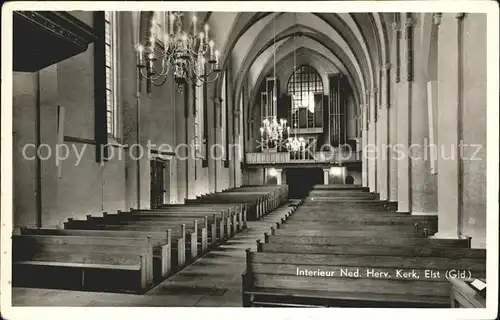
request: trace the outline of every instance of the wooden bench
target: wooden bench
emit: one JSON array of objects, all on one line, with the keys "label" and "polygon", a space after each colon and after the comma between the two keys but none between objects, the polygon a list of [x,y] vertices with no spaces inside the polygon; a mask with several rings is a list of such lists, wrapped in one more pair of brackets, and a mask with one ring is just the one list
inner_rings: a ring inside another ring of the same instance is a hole
[{"label": "wooden bench", "polygon": [[[193,222],[193,231],[187,242],[191,245],[193,251],[196,257],[198,248],[194,249],[194,246],[201,246],[202,253],[208,249],[208,244],[209,230],[215,229],[215,224],[213,223],[209,226],[209,220],[206,215],[190,216],[166,216],[144,217],[138,212],[136,211],[133,212],[120,212],[115,215],[110,215],[104,212],[103,217],[97,217],[87,216],[87,221],[97,224],[114,225],[129,225],[148,226],[152,225],[159,226],[159,225],[168,227],[172,225],[188,225]],[[191,239],[196,235],[196,240],[194,243]]]},{"label": "wooden bench", "polygon": [[334,212],[343,211],[360,212],[360,210],[372,211],[385,212],[397,212],[397,205],[385,202],[380,201],[376,202],[367,202],[361,203],[354,201],[350,201],[312,202],[308,202],[307,203],[305,199],[302,205],[301,203],[301,210],[305,212]]},{"label": "wooden bench", "polygon": [[413,225],[413,226],[417,225],[421,228],[437,229],[438,224],[437,215],[428,216],[420,215],[394,214],[389,214],[377,212],[361,212],[353,214],[351,213],[338,212],[328,213],[311,213],[296,210],[293,215],[288,218],[287,222],[293,223],[316,222],[323,224],[333,222],[338,223],[366,225]]},{"label": "wooden bench", "polygon": [[[468,284],[474,279],[467,280],[465,281],[459,278],[451,278],[449,279],[451,286],[451,293],[450,300],[452,308],[486,308],[486,292],[482,294]],[[485,276],[482,280],[482,282],[486,283]]]},{"label": "wooden bench", "polygon": [[254,221],[258,219],[264,215],[264,197],[260,196],[252,196],[252,197],[232,194],[232,195],[227,194],[221,195],[217,195],[207,196],[197,199],[187,199],[185,203],[190,204],[197,203],[206,205],[209,204],[213,204],[217,205],[221,203],[242,204],[246,206],[246,210],[247,220]]},{"label": "wooden bench", "polygon": [[343,184],[340,184],[336,185],[315,185],[312,190],[334,190],[338,191],[347,190],[357,190],[362,191],[369,192],[369,188],[365,187],[363,187],[360,185],[351,185]]},{"label": "wooden bench", "polygon": [[189,217],[199,217],[204,215],[211,219],[216,215],[220,222],[221,218],[225,227],[220,230],[228,229],[229,236],[233,235],[247,227],[245,210],[241,207],[232,207],[231,209],[225,210],[221,210],[217,208],[203,210],[199,209],[187,211],[172,209],[163,209],[163,208],[150,211],[148,210],[140,210],[142,211],[133,210],[132,213],[141,215],[142,216],[149,216],[154,217],[174,215]]},{"label": "wooden bench", "polygon": [[283,226],[276,230],[274,234],[279,235],[307,236],[322,236],[320,237],[337,236],[339,237],[344,236],[353,236],[357,237],[361,236],[370,237],[389,237],[412,238],[425,238],[425,232],[409,232],[397,230],[390,231],[386,230],[382,232],[378,230],[364,230],[360,229],[356,230],[334,230],[334,231],[326,229],[303,229],[299,227],[297,228],[291,228]]},{"label": "wooden bench", "polygon": [[327,254],[373,255],[394,255],[406,257],[439,257],[458,258],[485,259],[485,252],[466,248],[434,247],[409,246],[403,245],[398,246],[376,245],[356,245],[350,244],[320,245],[316,244],[286,243],[276,243],[269,239],[268,243],[260,243],[261,250],[265,252],[288,253],[304,253]]},{"label": "wooden bench", "polygon": [[223,241],[230,234],[226,233],[233,224],[227,225],[228,221],[224,213],[203,212],[197,213],[171,212],[139,212],[136,211],[132,212],[121,212],[117,214],[123,217],[114,217],[118,215],[111,215],[107,214],[106,217],[113,216],[112,220],[116,219],[123,220],[146,221],[154,221],[176,223],[186,223],[186,221],[193,221],[194,219],[198,220],[198,224],[203,226],[208,231],[205,238],[203,234],[203,228],[201,229],[201,233],[198,237],[200,243],[202,243],[206,240],[207,244],[202,245],[202,250],[206,250],[209,244],[214,245],[219,241]]},{"label": "wooden bench", "polygon": [[69,218],[67,222],[64,222],[65,229],[94,230],[134,231],[153,232],[163,232],[168,229],[172,230],[171,233],[171,238],[173,243],[177,242],[177,246],[174,245],[171,249],[172,257],[177,257],[177,264],[180,266],[184,266],[187,261],[186,256],[192,258],[191,254],[193,254],[197,251],[192,251],[190,246],[188,246],[188,239],[197,239],[197,228],[193,225],[187,228],[185,224],[170,224],[172,223],[163,224],[137,225],[98,223],[96,223],[91,220],[77,220]]},{"label": "wooden bench", "polygon": [[242,275],[243,295],[243,306],[315,306],[338,307],[447,307],[449,303],[449,285],[445,277],[446,270],[460,268],[470,270],[472,274],[481,275],[485,273],[485,260],[437,258],[408,258],[397,256],[317,255],[319,254],[299,253],[252,252],[247,248],[246,255],[246,272]]},{"label": "wooden bench", "polygon": [[241,216],[242,225],[246,228],[247,217],[249,208],[247,204],[242,202],[228,203],[226,204],[214,202],[215,203],[208,202],[204,202],[193,199],[187,199],[187,205],[174,205],[162,206],[154,211],[166,211],[164,212],[172,211],[176,211],[179,209],[183,211],[192,211],[190,212],[213,210],[218,211],[216,210],[224,211],[228,215],[234,212]]},{"label": "wooden bench", "polygon": [[261,192],[263,191],[268,193],[268,197],[267,202],[270,210],[274,210],[285,201],[288,197],[288,185],[280,186],[270,186],[243,186],[238,188],[230,189],[229,192]]},{"label": "wooden bench", "polygon": [[[151,231],[162,231],[166,229],[172,229],[172,237],[178,241],[183,238],[184,247],[182,255],[182,261],[189,262],[198,257],[198,237],[200,230],[197,220],[189,220],[190,224],[185,223],[153,221],[122,221],[110,223],[110,222],[99,223],[91,220],[86,220],[88,229],[101,230],[128,230]],[[204,233],[206,242],[206,228]]]},{"label": "wooden bench", "polygon": [[172,240],[172,230],[167,228],[164,232],[142,231],[133,231],[97,230],[60,229],[38,228],[40,229],[21,228],[21,235],[50,235],[69,236],[96,237],[100,238],[105,237],[116,239],[117,238],[127,238],[142,239],[150,237],[153,245],[153,271],[155,279],[162,279],[179,268],[178,263],[182,263],[182,257],[175,256],[172,260],[172,248],[175,247],[177,252],[182,252],[184,247],[183,242]]},{"label": "wooden bench", "polygon": [[49,280],[54,281],[55,286],[59,285],[63,288],[90,290],[123,290],[142,291],[150,287],[153,282],[153,246],[150,238],[120,238],[47,235],[13,235],[13,284],[20,285],[34,286],[48,284],[46,280],[50,273],[55,276]]},{"label": "wooden bench", "polygon": [[374,193],[360,192],[341,191],[341,192],[312,191],[309,194],[308,198],[320,199],[324,198],[331,199],[344,199],[348,200],[352,199],[367,200],[379,200],[379,195]]},{"label": "wooden bench", "polygon": [[275,209],[288,198],[288,186],[244,186],[244,187],[228,189],[221,192],[209,194],[197,197],[197,200],[207,203],[216,202],[224,203],[228,201],[233,203],[235,198],[248,204],[250,210],[249,214],[251,219],[258,219],[265,214]]},{"label": "wooden bench", "polygon": [[268,242],[278,244],[287,244],[292,245],[296,244],[313,245],[324,245],[328,246],[337,245],[355,245],[398,246],[406,246],[427,247],[431,248],[436,247],[470,248],[470,239],[446,239],[424,238],[400,238],[380,237],[358,236],[360,237],[348,236],[331,236],[317,237],[315,236],[301,237],[285,234],[279,235],[275,235],[269,238]]}]

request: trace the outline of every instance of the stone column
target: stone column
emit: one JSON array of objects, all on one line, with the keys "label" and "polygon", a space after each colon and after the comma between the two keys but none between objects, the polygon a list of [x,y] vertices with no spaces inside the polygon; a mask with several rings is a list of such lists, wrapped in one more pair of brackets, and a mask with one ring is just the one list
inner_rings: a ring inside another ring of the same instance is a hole
[{"label": "stone column", "polygon": [[389,103],[389,90],[390,64],[388,63],[380,67],[382,75],[381,92],[381,104],[379,105],[377,127],[377,140],[378,150],[377,154],[378,186],[380,196],[380,200],[388,200],[389,188],[389,147],[389,109],[388,111]]},{"label": "stone column", "polygon": [[[438,157],[438,173],[437,178],[438,188],[438,232],[434,237],[445,238],[459,238],[459,218],[461,194],[459,188],[460,158],[458,151],[460,123],[459,114],[459,82],[460,68],[458,35],[461,16],[451,13],[444,13],[441,19],[435,19],[436,23],[440,21],[438,33],[439,44],[438,57],[438,124],[439,150]],[[441,148],[448,151],[443,154]]]},{"label": "stone column", "polygon": [[[407,76],[409,65],[407,63],[409,56],[407,41],[399,41],[401,58],[405,57],[404,61],[400,59],[402,63],[400,70],[401,70],[400,81],[397,85],[397,122],[398,142],[394,149],[393,156],[397,157],[398,174],[398,212],[409,212],[411,207],[411,192],[410,161],[408,155],[408,150],[410,142],[410,103],[409,99],[410,87],[410,82]],[[403,19],[404,13],[401,13],[402,20],[405,25],[403,32],[403,38],[406,38],[410,29],[411,21],[406,18]]]},{"label": "stone column", "polygon": [[376,94],[377,90],[378,89],[374,88],[366,93],[369,95],[369,110],[368,137],[368,144],[366,149],[368,157],[368,184],[371,192],[378,192],[377,185],[377,158],[378,156],[376,150],[377,145],[376,114],[377,110],[376,103]]},{"label": "stone column", "polygon": [[324,185],[328,185],[329,183],[329,168],[325,168],[327,169],[323,169],[324,175]]},{"label": "stone column", "polygon": [[399,27],[395,21],[392,25],[393,31],[393,43],[391,46],[391,56],[392,58],[390,66],[391,67],[388,71],[389,83],[389,99],[388,104],[390,104],[390,108],[388,110],[388,123],[390,147],[388,154],[389,159],[389,169],[388,167],[389,175],[389,201],[398,201],[398,162],[394,151],[394,147],[398,142],[398,134],[397,130],[398,126],[398,117],[397,110],[398,106],[397,95],[397,88],[399,80],[398,75],[398,64],[399,62],[397,56],[399,53],[398,47]]},{"label": "stone column", "polygon": [[410,139],[411,143],[409,151],[410,159],[411,183],[411,210],[412,214],[421,215],[435,215],[437,211],[437,191],[436,176],[431,174],[430,161],[428,150],[429,132],[427,90],[427,61],[428,51],[423,43],[431,39],[422,39],[423,33],[416,30],[421,30],[424,22],[423,14],[414,14],[411,23],[411,29],[415,30],[411,34],[412,40],[415,44],[413,50],[409,53],[414,66],[411,72],[410,95],[410,106],[411,132]]},{"label": "stone column", "polygon": [[366,105],[361,105],[362,115],[362,144],[361,148],[362,154],[362,186],[364,187],[368,187],[368,160],[367,151],[368,151],[366,147],[368,144],[368,128],[367,109]]}]

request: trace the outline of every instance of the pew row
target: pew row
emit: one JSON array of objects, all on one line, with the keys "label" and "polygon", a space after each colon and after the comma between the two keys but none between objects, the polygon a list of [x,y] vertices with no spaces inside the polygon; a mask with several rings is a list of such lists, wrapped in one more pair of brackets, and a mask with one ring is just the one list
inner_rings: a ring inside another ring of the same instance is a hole
[{"label": "pew row", "polygon": [[151,237],[133,238],[122,237],[118,238],[87,236],[23,234],[25,235],[13,235],[13,285],[18,286],[55,287],[77,290],[119,291],[130,292],[142,292],[150,288],[153,284],[153,245]]}]

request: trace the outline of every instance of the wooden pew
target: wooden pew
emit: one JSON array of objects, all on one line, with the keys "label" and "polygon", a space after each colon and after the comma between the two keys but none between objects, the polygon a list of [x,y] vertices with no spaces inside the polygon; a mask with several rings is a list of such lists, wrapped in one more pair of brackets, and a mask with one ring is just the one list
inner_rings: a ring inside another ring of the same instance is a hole
[{"label": "wooden pew", "polygon": [[183,239],[178,241],[172,240],[172,229],[167,229],[163,232],[143,231],[89,230],[67,229],[53,229],[41,228],[37,229],[25,228],[21,228],[21,235],[49,235],[70,236],[93,237],[106,237],[115,239],[122,238],[128,238],[141,239],[150,237],[153,245],[153,270],[155,279],[162,279],[178,268],[179,263],[183,264],[182,257],[176,256],[172,260],[172,247],[177,248],[174,251],[181,253],[184,251],[184,246]]},{"label": "wooden pew", "polygon": [[[184,266],[187,261],[186,256],[187,252],[190,259],[189,253],[194,253],[187,244],[188,244],[188,239],[197,239],[195,230],[198,231],[194,224],[187,229],[185,224],[176,225],[168,224],[135,225],[119,224],[106,224],[96,223],[86,220],[77,220],[69,218],[67,222],[64,222],[65,229],[96,230],[134,231],[153,232],[163,232],[167,229],[172,229],[171,238],[174,243],[177,242],[177,246],[172,246],[172,256],[177,257],[177,262],[179,266]],[[189,237],[186,236],[186,232]]]},{"label": "wooden pew", "polygon": [[[469,285],[469,283],[474,279],[466,279],[466,281],[459,278],[450,278],[451,290],[450,302],[452,308],[486,308],[486,292],[480,292]],[[483,278],[482,281],[486,284],[486,278]]]},{"label": "wooden pew", "polygon": [[[200,230],[197,219],[182,220],[181,223],[168,221],[164,222],[160,221],[130,221],[104,222],[100,223],[92,219],[86,221],[89,229],[106,230],[131,230],[154,231],[161,231],[170,228],[173,230],[172,236],[178,239],[184,238],[184,249],[183,260],[188,262],[198,258],[198,237]],[[205,242],[206,240],[206,230],[201,234],[205,235]],[[179,230],[178,226],[182,227]]]},{"label": "wooden pew", "polygon": [[[112,216],[111,220],[124,220],[147,221],[175,222],[180,224],[187,220],[198,219],[198,223],[203,226],[208,231],[205,238],[203,234],[203,228],[201,229],[201,233],[198,238],[202,246],[202,250],[206,250],[209,244],[214,245],[219,241],[223,241],[227,236],[225,233],[227,220],[224,212],[219,213],[209,212],[190,213],[182,212],[142,212],[134,211],[132,212],[120,212],[116,215],[111,215],[107,214],[106,217]],[[207,242],[204,246],[203,243],[206,240]]]},{"label": "wooden pew", "polygon": [[[198,243],[202,252],[206,251],[208,248],[209,224],[207,215],[189,216],[190,217],[182,216],[169,216],[143,217],[139,212],[133,211],[135,212],[119,212],[115,215],[104,214],[103,217],[97,217],[87,216],[87,221],[90,221],[96,224],[117,225],[137,225],[141,226],[152,225],[163,225],[161,226],[180,225],[193,223],[194,230],[187,242],[191,245],[191,250],[197,257]],[[193,237],[196,237],[196,241],[193,242]],[[213,223],[211,227],[215,226]]]},{"label": "wooden pew", "polygon": [[62,286],[68,286],[77,289],[94,290],[102,285],[104,290],[125,290],[142,291],[150,287],[153,281],[153,247],[150,237],[140,239],[136,238],[118,238],[47,235],[13,235],[13,263],[14,269],[13,280],[15,284],[30,285],[48,284],[44,280],[47,276],[46,272],[50,273],[57,272],[58,276],[50,279]]},{"label": "wooden pew", "polygon": [[363,187],[359,185],[358,185],[336,184],[338,185],[315,185],[312,190],[335,190],[339,191],[344,190],[357,190],[362,191],[369,192],[369,188],[365,187]]},{"label": "wooden pew", "polygon": [[245,192],[252,191],[250,192],[261,191],[265,191],[269,193],[266,205],[268,206],[268,210],[273,210],[280,206],[288,197],[288,186],[273,186],[265,185],[263,186],[243,186],[238,188],[230,189],[229,192]]},{"label": "wooden pew", "polygon": [[215,211],[226,212],[226,215],[230,215],[232,212],[236,212],[238,214],[238,218],[240,229],[243,229],[247,227],[247,213],[248,209],[246,203],[233,203],[229,204],[197,202],[196,200],[189,200],[187,205],[163,205],[159,208],[150,212],[168,212],[175,211],[198,212],[202,212],[214,210]]},{"label": "wooden pew", "polygon": [[[269,239],[267,243],[261,243],[262,251],[266,252],[287,253],[341,254],[360,255],[393,255],[407,257],[439,257],[462,258],[485,259],[485,252],[479,251],[466,248],[434,247],[406,246],[369,245],[339,244],[329,245],[307,244],[290,242],[290,244],[286,243],[276,243]],[[355,238],[359,238],[358,234]]]},{"label": "wooden pew", "polygon": [[409,232],[396,230],[388,232],[390,231],[368,230],[334,230],[334,231],[322,229],[309,229],[281,227],[275,231],[276,235],[308,236],[319,236],[326,237],[335,235],[339,237],[344,236],[353,236],[358,237],[362,236],[369,237],[387,237],[385,236],[404,238],[425,238],[424,232]]},{"label": "wooden pew", "polygon": [[336,201],[338,200],[330,201],[315,201],[307,202],[307,199],[305,199],[301,206],[302,211],[326,212],[339,211],[358,211],[363,210],[383,212],[393,212],[397,211],[397,205],[391,203],[380,201],[361,202],[353,201]]},{"label": "wooden pew", "polygon": [[445,275],[447,269],[468,269],[475,275],[485,274],[485,261],[480,259],[418,258],[408,258],[396,256],[370,256],[322,255],[306,253],[286,253],[252,252],[247,248],[246,255],[246,270],[242,277],[243,292],[242,297],[244,307],[261,306],[311,306],[346,307],[449,307],[449,287]]},{"label": "wooden pew", "polygon": [[186,203],[190,204],[197,203],[206,205],[207,204],[218,204],[223,203],[240,204],[244,204],[246,207],[246,219],[250,221],[254,221],[260,218],[264,213],[264,205],[263,207],[264,199],[262,196],[256,196],[240,195],[236,194],[228,194],[220,195],[222,194],[204,196],[204,197],[197,199],[187,199]]},{"label": "wooden pew", "polygon": [[437,216],[414,215],[393,213],[368,212],[364,211],[355,214],[339,212],[319,213],[308,213],[300,211],[295,211],[296,214],[290,216],[287,222],[294,223],[302,223],[307,222],[311,223],[316,222],[323,224],[332,222],[339,223],[353,223],[361,225],[376,225],[380,224],[387,225],[413,225],[417,224],[422,228],[437,229]]},{"label": "wooden pew", "polygon": [[[246,210],[244,205],[240,205],[236,206],[232,206],[222,207],[217,206],[213,207],[207,206],[192,206],[188,208],[177,207],[171,208],[162,208],[151,210],[140,210],[140,214],[166,213],[164,214],[172,213],[176,213],[183,214],[187,217],[196,216],[202,213],[213,215],[213,213],[222,213],[224,217],[223,218],[224,224],[227,228],[231,227],[231,231],[233,235],[238,232],[246,228],[247,223],[246,216]],[[137,210],[130,210],[133,212],[137,212]]]},{"label": "wooden pew", "polygon": [[286,234],[284,235],[275,235],[269,238],[268,242],[277,244],[300,245],[324,245],[328,246],[337,245],[359,245],[364,246],[368,245],[385,246],[405,246],[428,247],[430,248],[435,247],[470,248],[470,239],[446,239],[424,238],[406,238],[372,237],[334,236],[318,237],[314,236],[306,237],[298,237]]},{"label": "wooden pew", "polygon": [[335,192],[313,191],[309,193],[309,198],[315,198],[339,199],[372,200],[379,200],[379,196],[378,194],[363,192],[353,192],[347,191]]},{"label": "wooden pew", "polygon": [[[317,220],[296,220],[292,217],[288,218],[285,223],[280,225],[280,228],[291,228],[314,229],[330,230],[333,232],[337,230],[377,230],[381,232],[396,230],[410,232],[425,232],[427,236],[435,234],[437,231],[437,226],[423,219],[415,221],[414,220],[396,221],[400,223],[394,223],[388,219],[378,220],[379,216],[376,216],[372,219],[359,224],[357,221],[349,220],[347,221],[339,219],[337,221]],[[354,217],[348,217],[352,219]]]}]

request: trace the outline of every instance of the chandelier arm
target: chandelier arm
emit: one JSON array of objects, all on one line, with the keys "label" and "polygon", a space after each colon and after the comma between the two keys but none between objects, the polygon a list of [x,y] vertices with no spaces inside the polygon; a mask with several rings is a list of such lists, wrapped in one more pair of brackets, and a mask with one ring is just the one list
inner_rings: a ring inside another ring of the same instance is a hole
[{"label": "chandelier arm", "polygon": [[[166,74],[160,74],[156,72],[154,74],[147,78],[148,79],[152,81],[155,81],[159,79],[164,76],[166,76]],[[153,69],[154,71],[154,68]]]},{"label": "chandelier arm", "polygon": [[145,68],[140,68],[140,72],[142,77],[147,80],[153,80],[153,78],[144,73]]},{"label": "chandelier arm", "polygon": [[167,55],[166,50],[163,50],[163,51],[159,49],[155,46],[153,49],[152,55],[153,53],[154,55],[154,56],[158,58],[161,57],[165,56]]},{"label": "chandelier arm", "polygon": [[165,74],[163,79],[160,83],[156,83],[155,80],[152,81],[153,85],[157,86],[158,87],[164,85],[162,84],[166,84],[165,83],[168,78],[167,74],[166,76]]},{"label": "chandelier arm", "polygon": [[142,77],[147,80],[154,81],[155,81],[163,76],[164,75],[154,76],[149,76],[146,74],[144,74],[144,68],[140,68],[140,72]]},{"label": "chandelier arm", "polygon": [[215,75],[214,79],[210,80],[209,81],[207,76],[207,79],[203,81],[206,83],[213,83],[218,79],[219,75],[219,74],[215,72],[212,74],[216,74]]},{"label": "chandelier arm", "polygon": [[191,66],[192,73],[196,76],[197,79],[200,79],[204,76],[201,73],[199,74],[196,72],[197,68],[196,64],[195,64]]},{"label": "chandelier arm", "polygon": [[208,77],[214,73],[214,68],[212,64],[209,65],[211,65],[210,67],[210,71],[207,73],[201,76],[204,78],[208,79]]}]

